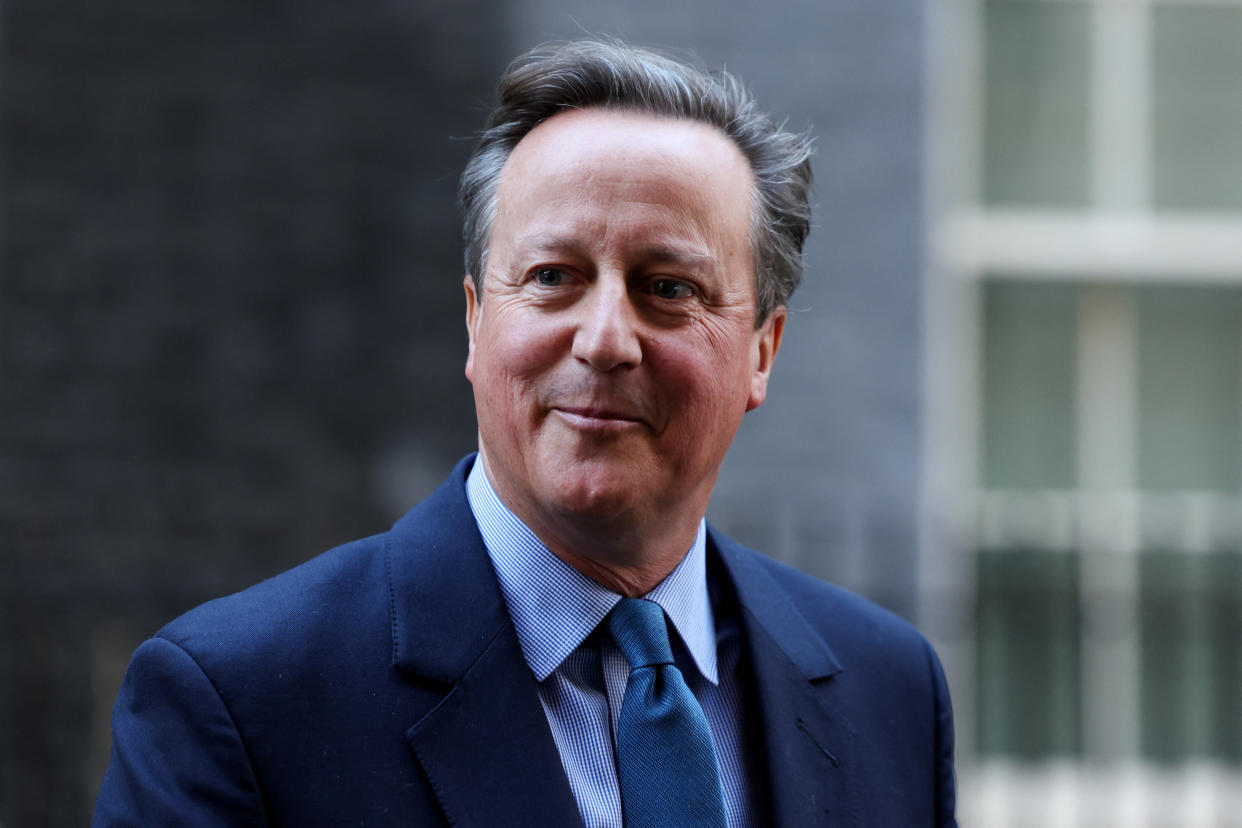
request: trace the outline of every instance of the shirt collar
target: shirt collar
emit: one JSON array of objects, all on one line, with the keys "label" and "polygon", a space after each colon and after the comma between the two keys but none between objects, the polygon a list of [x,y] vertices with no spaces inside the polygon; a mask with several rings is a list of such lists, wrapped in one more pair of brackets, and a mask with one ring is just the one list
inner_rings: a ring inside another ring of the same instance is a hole
[{"label": "shirt collar", "polygon": [[[498,499],[480,460],[476,459],[466,482],[467,498],[494,567],[527,664],[540,682],[547,678],[596,628],[622,596],[598,584],[556,556]],[[705,523],[701,520],[692,546],[677,567],[645,597],[662,606],[702,675],[713,684],[717,683],[716,639],[706,576]]]}]

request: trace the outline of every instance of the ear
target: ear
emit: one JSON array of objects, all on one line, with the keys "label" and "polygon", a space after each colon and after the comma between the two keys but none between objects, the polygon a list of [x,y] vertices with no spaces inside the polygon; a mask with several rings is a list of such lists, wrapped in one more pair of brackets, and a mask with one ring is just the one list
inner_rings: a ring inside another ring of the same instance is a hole
[{"label": "ear", "polygon": [[765,400],[768,381],[775,358],[780,346],[787,313],[784,306],[774,309],[755,333],[754,348],[754,367],[751,379],[751,388],[746,410],[750,411],[760,406]]},{"label": "ear", "polygon": [[465,376],[473,383],[473,360],[475,349],[477,327],[480,315],[479,297],[477,296],[473,279],[470,274],[466,274],[463,280],[463,285],[466,297],[466,324],[468,336],[468,354],[465,369]]}]

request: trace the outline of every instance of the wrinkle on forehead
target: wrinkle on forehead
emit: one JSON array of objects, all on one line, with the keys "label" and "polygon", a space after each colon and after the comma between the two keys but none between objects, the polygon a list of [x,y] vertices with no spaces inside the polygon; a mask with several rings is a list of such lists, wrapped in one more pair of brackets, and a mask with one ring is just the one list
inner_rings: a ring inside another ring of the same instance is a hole
[{"label": "wrinkle on forehead", "polygon": [[[696,243],[691,250],[690,245],[683,243],[677,246],[643,238],[628,251],[634,258],[647,263],[672,265],[687,269],[702,271],[715,269],[719,264],[716,258]],[[592,243],[587,239],[577,235],[571,235],[547,231],[540,231],[532,233],[516,235],[513,240],[514,249],[521,255],[538,257],[564,255],[585,256],[591,253]]]},{"label": "wrinkle on forehead", "polygon": [[[703,122],[642,113],[596,109],[565,111],[539,124],[517,143],[502,169],[498,193],[519,167],[537,159],[542,172],[547,177],[564,175],[580,182],[632,186],[640,190],[647,186],[648,174],[653,165],[659,166],[662,173],[680,181],[687,194],[699,192],[724,178],[734,179],[728,173],[736,170],[748,183],[748,202],[753,196],[755,185],[752,167],[731,139],[716,127]],[[596,132],[595,140],[590,143],[560,143],[555,158],[540,157],[540,146],[556,139],[559,132],[592,118],[608,128]],[[600,145],[607,146],[609,164],[600,165]],[[675,125],[678,129],[661,129],[652,127]]]}]

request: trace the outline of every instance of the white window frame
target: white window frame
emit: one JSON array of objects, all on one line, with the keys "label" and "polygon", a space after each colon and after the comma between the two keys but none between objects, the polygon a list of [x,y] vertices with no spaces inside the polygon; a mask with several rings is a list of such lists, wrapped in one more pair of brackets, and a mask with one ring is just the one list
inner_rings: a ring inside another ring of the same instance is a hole
[{"label": "white window frame", "polygon": [[[1193,828],[1230,824],[1242,810],[1242,769],[1208,761],[1162,769],[1139,759],[1138,634],[1136,619],[1139,516],[1143,509],[1166,508],[1188,516],[1179,545],[1187,553],[1209,548],[1208,519],[1218,508],[1242,515],[1242,501],[1209,493],[1183,492],[1158,498],[1137,492],[1134,454],[1136,422],[1135,319],[1131,286],[1139,282],[1242,285],[1242,212],[1155,212],[1150,200],[1151,9],[1165,4],[1242,8],[1242,0],[998,0],[1084,4],[1091,10],[1089,114],[1090,199],[1082,210],[996,208],[981,203],[983,0],[932,1],[927,4],[926,258],[924,318],[924,461],[919,613],[942,655],[954,694],[959,752],[960,819],[963,825],[1144,826],[1152,819]],[[1032,498],[1041,498],[1055,516],[1041,530],[1049,547],[1065,548],[1065,533],[1081,551],[1082,594],[1099,584],[1122,585],[1130,599],[1103,608],[1084,604],[1084,627],[1119,624],[1132,632],[1106,643],[1084,636],[1082,682],[1084,762],[1060,760],[1028,765],[976,758],[973,614],[975,595],[973,550],[985,532],[1003,545],[1006,532],[1020,531]],[[1079,489],[1069,492],[1020,493],[984,492],[979,481],[981,435],[980,288],[984,277],[1090,282],[1080,301],[1077,412]],[[1119,696],[1117,675],[1131,676]]]}]

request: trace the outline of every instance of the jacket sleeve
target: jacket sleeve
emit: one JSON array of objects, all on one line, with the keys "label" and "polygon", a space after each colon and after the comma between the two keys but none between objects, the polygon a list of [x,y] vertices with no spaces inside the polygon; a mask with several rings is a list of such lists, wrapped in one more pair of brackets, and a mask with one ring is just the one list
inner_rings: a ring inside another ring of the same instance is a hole
[{"label": "jacket sleeve", "polygon": [[261,795],[242,739],[227,708],[209,677],[185,649],[158,636],[140,646],[130,663],[113,710],[113,741],[110,762],[97,798],[92,826],[260,826],[266,824]]},{"label": "jacket sleeve", "polygon": [[936,818],[935,825],[939,828],[957,828],[956,813],[956,790],[954,766],[954,732],[952,708],[946,678],[938,658],[928,644],[928,651],[932,672],[936,721],[935,768]]}]

